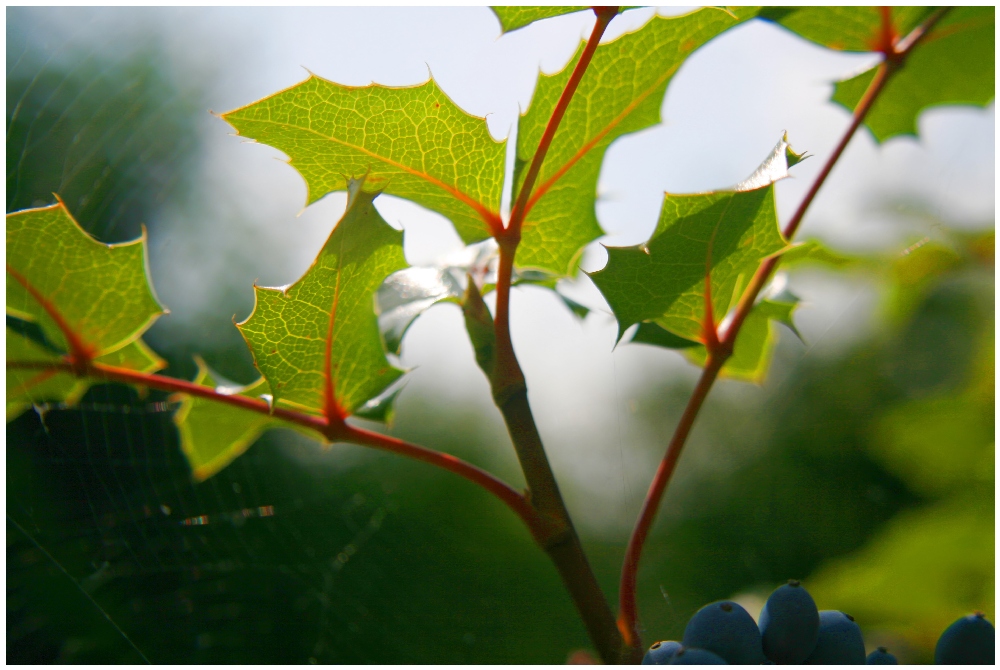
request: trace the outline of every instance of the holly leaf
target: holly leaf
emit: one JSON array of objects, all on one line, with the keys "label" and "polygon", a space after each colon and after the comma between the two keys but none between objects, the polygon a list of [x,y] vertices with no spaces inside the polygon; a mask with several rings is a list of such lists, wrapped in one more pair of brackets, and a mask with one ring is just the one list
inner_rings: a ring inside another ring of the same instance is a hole
[{"label": "holly leaf", "polygon": [[702,346],[699,342],[682,338],[652,322],[641,322],[630,340],[633,343],[639,343],[671,349],[683,349]]},{"label": "holly leaf", "polygon": [[[792,319],[792,315],[797,305],[797,298],[794,302],[781,302],[769,300],[762,300],[756,304],[743,323],[734,345],[733,355],[728,359],[719,374],[730,378],[759,384],[763,382],[770,364],[778,335],[775,323],[784,324],[802,339]],[[707,359],[707,351],[703,345],[685,350],[686,357],[697,365],[703,367]]]},{"label": "holly leaf", "polygon": [[47,341],[62,351],[71,352],[76,346],[97,357],[116,351],[135,341],[164,311],[153,293],[146,267],[145,232],[140,239],[122,244],[106,245],[95,240],[80,227],[60,201],[48,207],[20,211],[7,215],[7,314],[37,324]]},{"label": "holly leaf", "polygon": [[402,373],[387,362],[374,309],[374,294],[387,276],[405,266],[401,233],[385,223],[372,202],[378,194],[363,190],[364,180],[350,182],[348,208],[307,273],[292,285],[280,288],[255,287],[256,304],[249,318],[237,325],[251,350],[255,364],[269,384],[273,401],[333,418],[348,416],[395,381]]},{"label": "holly leaf", "polygon": [[[53,402],[68,406],[74,405],[95,381],[91,379],[76,377],[67,371],[55,368],[49,369],[30,369],[8,368],[6,387],[7,398],[6,411],[7,421],[12,420],[32,406],[48,402]],[[9,362],[61,364],[66,360],[61,353],[25,334],[25,328],[7,327],[7,358]],[[149,373],[165,368],[166,362],[153,352],[140,338],[122,348],[95,359],[97,363]]]},{"label": "holly leaf", "polygon": [[[696,49],[724,31],[752,17],[754,10],[705,9],[677,17],[655,17],[639,30],[599,46],[569,106],[543,162],[534,191],[528,203],[516,262],[522,267],[543,269],[562,277],[573,274],[584,246],[603,234],[596,218],[595,207],[597,183],[604,155],[609,145],[617,138],[657,124],[668,83],[679,67]],[[583,51],[583,45],[563,71],[551,76],[541,76],[529,108],[519,120],[515,174],[515,183],[519,189],[524,177],[524,168],[533,158],[557,102]]]},{"label": "holly leaf", "polygon": [[710,286],[710,299],[716,323],[729,312],[763,259],[782,250],[787,245],[778,230],[772,182],[787,176],[790,156],[795,156],[784,137],[752,177],[731,190],[689,195],[666,194],[656,230],[646,243],[631,247],[608,247],[608,261],[605,268],[590,275],[614,312],[619,324],[619,338],[633,323],[651,321],[684,339],[703,342],[703,325],[705,321],[706,283]]},{"label": "holly leaf", "polygon": [[[220,471],[248,449],[267,429],[291,425],[278,419],[238,407],[190,395],[176,394],[171,399],[181,403],[173,418],[180,436],[181,448],[191,467],[193,478],[197,481],[204,481]],[[200,357],[196,357],[198,372],[194,382],[225,395],[238,395],[258,399],[266,394],[268,387],[263,377],[244,387],[225,382],[220,384],[220,377],[208,367]]]},{"label": "holly leaf", "polygon": [[[944,105],[971,105],[985,107],[995,96],[995,7],[958,7],[953,9],[914,47],[903,68],[892,76],[865,118],[865,123],[879,143],[899,135],[917,135],[917,117],[927,108]],[[875,75],[876,67],[848,80],[838,82],[832,99],[849,110],[856,107]]]},{"label": "holly leaf", "polygon": [[502,33],[508,33],[519,29],[539,20],[590,9],[588,6],[567,6],[563,7],[555,6],[518,6],[514,7],[490,7],[500,22]]},{"label": "holly leaf", "polygon": [[[873,6],[829,7],[768,7],[761,10],[758,17],[776,23],[806,39],[825,47],[839,51],[856,52],[867,52],[878,51],[882,42],[884,28],[882,8]],[[892,33],[897,36],[905,36],[934,9],[930,7],[889,7]]]},{"label": "holly leaf", "polygon": [[368,187],[413,201],[450,219],[466,244],[487,238],[499,223],[499,212],[505,165],[505,143],[492,140],[484,120],[465,113],[446,96],[433,80],[413,87],[345,86],[313,76],[297,85],[221,116],[242,135],[282,150],[307,183],[307,205],[334,191],[347,190],[351,179],[365,177]]}]

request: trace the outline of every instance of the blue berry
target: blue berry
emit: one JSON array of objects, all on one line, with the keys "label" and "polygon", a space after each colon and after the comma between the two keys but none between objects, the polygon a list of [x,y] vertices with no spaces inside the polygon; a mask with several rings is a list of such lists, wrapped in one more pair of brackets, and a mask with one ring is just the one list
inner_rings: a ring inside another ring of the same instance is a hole
[{"label": "blue berry", "polygon": [[681,647],[674,655],[669,664],[692,664],[696,665],[715,664],[727,664],[725,660],[716,654],[706,650],[694,648]]},{"label": "blue berry", "polygon": [[761,612],[758,623],[762,639],[763,651],[766,657],[778,664],[802,664],[815,648],[819,633],[819,614],[814,600],[798,581],[790,580],[787,584],[780,587],[770,595]]},{"label": "blue berry", "polygon": [[653,643],[642,660],[642,665],[663,665],[668,664],[676,652],[682,648],[681,642],[673,641],[661,641]]},{"label": "blue berry", "polygon": [[869,655],[866,660],[866,664],[885,664],[898,665],[898,661],[894,655],[888,652],[887,647],[879,647]]},{"label": "blue berry", "polygon": [[935,651],[935,664],[995,664],[995,628],[980,611],[955,621],[944,631],[938,641]]},{"label": "blue berry", "polygon": [[705,606],[695,613],[687,625],[682,640],[684,646],[710,651],[719,656],[729,664],[760,664],[764,659],[762,649],[760,632],[754,620],[744,608],[732,601],[719,601]]},{"label": "blue berry", "polygon": [[850,616],[838,611],[819,611],[820,622],[819,633],[816,647],[804,662],[807,664],[866,664],[865,648],[860,628]]}]

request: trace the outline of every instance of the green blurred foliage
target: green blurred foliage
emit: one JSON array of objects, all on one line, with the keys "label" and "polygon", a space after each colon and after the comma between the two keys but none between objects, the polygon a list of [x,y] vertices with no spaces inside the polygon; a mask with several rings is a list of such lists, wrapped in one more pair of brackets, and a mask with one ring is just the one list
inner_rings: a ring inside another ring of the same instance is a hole
[{"label": "green blurred foliage", "polygon": [[192,99],[183,95],[159,66],[156,44],[148,44],[136,53],[117,58],[45,44],[29,21],[18,11],[8,12],[6,89],[7,111],[7,212],[53,204],[57,193],[83,227],[105,243],[136,239],[158,206],[183,189],[188,172],[183,164],[193,154]]},{"label": "green blurred foliage", "polygon": [[[640,590],[652,638],[677,637],[694,609],[708,601],[748,591],[762,597],[787,578],[804,578],[821,609],[842,609],[857,617],[871,647],[888,643],[903,662],[930,662],[937,637],[951,621],[976,609],[994,613],[994,330],[993,233],[974,235],[939,229],[939,241],[921,240],[895,260],[871,259],[858,267],[881,273],[886,327],[880,335],[833,359],[803,363],[786,382],[771,391],[761,417],[747,421],[739,409],[715,399],[701,419],[701,447],[712,449],[712,441],[731,440],[730,452],[749,454],[731,475],[695,481],[664,504],[682,510],[651,540]],[[674,407],[660,420],[667,430],[677,412]],[[649,415],[661,414],[663,407],[652,407]]]}]

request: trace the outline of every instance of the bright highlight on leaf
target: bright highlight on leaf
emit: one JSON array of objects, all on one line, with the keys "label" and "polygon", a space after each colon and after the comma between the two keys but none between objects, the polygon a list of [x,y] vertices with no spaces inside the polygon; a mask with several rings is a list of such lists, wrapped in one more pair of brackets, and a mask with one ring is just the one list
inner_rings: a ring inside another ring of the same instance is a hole
[{"label": "bright highlight on leaf", "polygon": [[418,86],[397,88],[384,86],[348,87],[313,76],[301,83],[255,103],[222,115],[240,134],[281,150],[307,182],[309,205],[332,191],[347,190],[351,179],[365,178],[369,187],[413,201],[450,219],[466,244],[488,238],[499,224],[499,212],[505,161],[505,143],[493,140],[483,119],[469,115],[456,106],[432,80]]},{"label": "bright highlight on leaf", "polygon": [[[705,9],[677,17],[655,17],[640,29],[599,47],[570,104],[544,160],[526,216],[516,260],[521,267],[540,268],[561,276],[572,274],[584,247],[602,234],[595,212],[597,184],[604,153],[616,138],[658,124],[663,100],[670,78],[696,49],[724,31],[752,17],[755,10],[738,9],[733,13],[716,9]],[[563,71],[553,76],[541,76],[527,112],[521,117],[518,130],[515,186],[520,187],[524,170],[536,151],[557,102],[583,50],[583,46]]]},{"label": "bright highlight on leaf", "polygon": [[386,360],[374,308],[374,295],[387,275],[406,267],[402,246],[402,233],[389,226],[374,208],[373,199],[379,194],[363,191],[364,180],[350,182],[348,208],[305,276],[286,288],[255,287],[256,305],[250,317],[238,326],[253,354],[255,364],[269,384],[274,401],[336,419],[346,417],[380,393],[402,374]]},{"label": "bright highlight on leaf", "polygon": [[711,301],[714,319],[717,324],[736,302],[762,260],[784,248],[786,243],[778,231],[772,181],[787,176],[788,157],[794,155],[783,138],[751,179],[768,185],[750,190],[739,184],[732,190],[690,195],[666,194],[657,229],[646,243],[632,247],[609,248],[606,268],[591,275],[618,319],[620,335],[636,322],[651,321],[682,339],[701,342],[704,336],[706,271],[710,269]]}]

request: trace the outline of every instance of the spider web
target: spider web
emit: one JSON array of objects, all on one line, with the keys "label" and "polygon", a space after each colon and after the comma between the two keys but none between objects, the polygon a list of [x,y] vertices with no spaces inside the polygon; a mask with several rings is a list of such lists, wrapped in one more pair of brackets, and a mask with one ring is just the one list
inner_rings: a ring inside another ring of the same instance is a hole
[{"label": "spider web", "polygon": [[[43,398],[7,426],[7,662],[231,663],[514,662],[544,658],[561,663],[568,648],[586,646],[586,637],[553,572],[506,509],[463,481],[394,458],[340,445],[324,457],[313,443],[290,433],[271,433],[217,477],[194,484],[171,417],[177,407],[156,391],[144,396],[122,386],[97,385],[72,408]],[[7,10],[7,211],[51,204],[57,192],[84,227],[104,243],[136,238],[144,221],[155,235],[164,203],[190,197],[198,158],[194,96],[158,64],[164,60],[155,40],[133,40],[138,46],[125,53],[110,53],[94,47],[87,26],[90,14],[73,9],[61,23],[80,23],[79,35],[51,33],[43,11]],[[470,457],[478,450],[475,419],[448,418],[455,435],[434,446]],[[194,368],[183,346],[166,342],[167,373],[189,378]],[[216,349],[214,355],[236,369],[245,364],[246,350]]]}]

